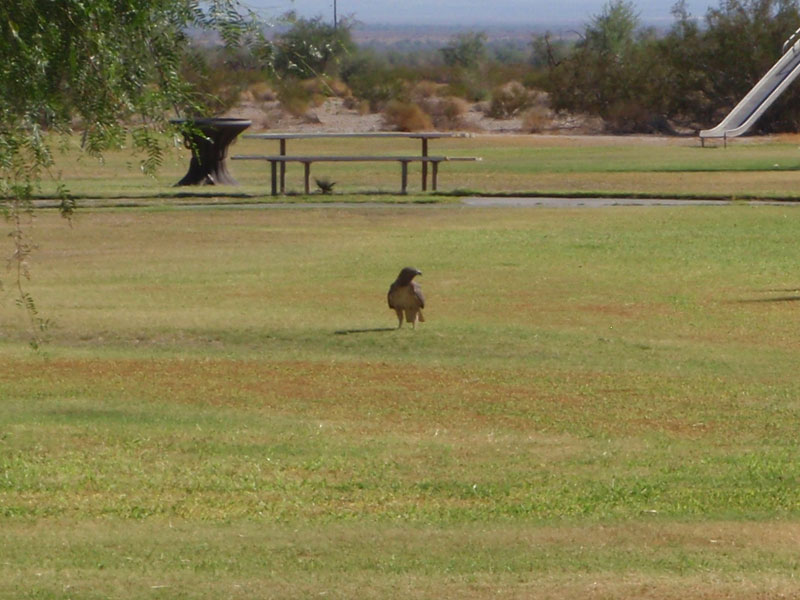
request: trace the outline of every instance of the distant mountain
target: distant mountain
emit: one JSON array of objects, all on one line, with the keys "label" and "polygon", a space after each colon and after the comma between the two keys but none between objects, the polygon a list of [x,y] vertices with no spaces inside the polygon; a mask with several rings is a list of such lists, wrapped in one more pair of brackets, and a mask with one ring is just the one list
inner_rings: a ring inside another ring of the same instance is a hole
[{"label": "distant mountain", "polygon": [[[549,0],[424,0],[336,0],[338,17],[353,16],[358,20],[370,24],[447,25],[468,25],[476,27],[507,24],[549,26],[584,23],[593,16],[601,12],[606,0],[573,0],[556,4]],[[244,0],[251,6],[272,15],[277,15],[293,10],[305,17],[321,16],[333,18],[334,0]],[[633,3],[638,7],[642,21],[650,23],[664,23],[672,21],[671,10],[675,0],[642,0]],[[719,4],[708,0],[688,0],[687,4],[693,15],[702,17],[709,6]]]}]

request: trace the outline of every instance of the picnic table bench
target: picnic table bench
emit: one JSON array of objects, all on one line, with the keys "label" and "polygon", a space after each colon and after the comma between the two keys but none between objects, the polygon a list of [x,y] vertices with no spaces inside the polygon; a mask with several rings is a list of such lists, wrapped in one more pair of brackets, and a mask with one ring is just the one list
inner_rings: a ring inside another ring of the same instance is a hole
[{"label": "picnic table bench", "polygon": [[[233,160],[261,160],[270,162],[271,172],[271,195],[278,195],[278,183],[280,194],[285,193],[285,180],[286,164],[290,162],[302,163],[304,167],[304,188],[306,194],[310,193],[310,165],[315,162],[385,162],[392,161],[401,163],[401,191],[406,194],[408,179],[408,164],[412,162],[420,162],[422,166],[422,190],[427,191],[428,165],[432,165],[432,190],[437,190],[438,169],[439,163],[450,161],[478,161],[480,157],[463,157],[431,156],[428,152],[428,144],[431,139],[471,137],[469,133],[455,132],[367,132],[363,133],[272,133],[250,134],[242,137],[265,140],[275,140],[279,142],[279,155],[243,155],[233,156]],[[421,155],[287,155],[287,140],[310,139],[321,139],[323,138],[378,138],[389,139],[394,138],[417,139],[421,140]]]},{"label": "picnic table bench", "polygon": [[[303,163],[304,169],[304,190],[306,194],[310,194],[310,168],[312,163],[317,162],[397,162],[401,163],[401,191],[404,195],[407,191],[408,177],[408,164],[412,162],[421,162],[425,167],[430,162],[432,166],[432,190],[437,191],[438,169],[439,163],[451,161],[473,161],[481,159],[474,157],[420,156],[357,155],[318,155],[300,156],[278,155],[239,155],[231,157],[235,160],[261,160],[270,162],[271,170],[271,192],[273,196],[278,194],[278,165],[284,166],[289,162]],[[281,177],[281,186],[285,185]],[[423,185],[423,190],[427,186]],[[281,189],[282,194],[285,189]]]}]

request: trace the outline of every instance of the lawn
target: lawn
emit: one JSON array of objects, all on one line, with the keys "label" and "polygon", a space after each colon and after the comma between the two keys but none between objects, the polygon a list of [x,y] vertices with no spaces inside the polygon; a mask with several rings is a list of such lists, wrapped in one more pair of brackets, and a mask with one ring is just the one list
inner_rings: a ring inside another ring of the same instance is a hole
[{"label": "lawn", "polygon": [[[37,214],[34,233],[40,244],[29,289],[51,324],[44,353],[33,353],[9,284],[0,297],[0,517],[0,598],[105,598],[771,598],[799,596],[797,547],[800,540],[799,379],[798,208],[789,206],[546,208],[469,208],[452,203],[437,205],[83,209],[70,227],[51,211]],[[428,301],[426,321],[416,329],[391,330],[396,322],[384,299],[389,283],[406,263],[419,267]]]},{"label": "lawn", "polygon": [[[432,140],[429,153],[453,156],[480,156],[483,161],[443,163],[439,175],[439,191],[445,194],[477,192],[487,194],[642,196],[661,198],[798,198],[797,171],[800,166],[800,137],[790,136],[737,140],[726,147],[714,146],[701,147],[698,138],[530,136],[479,135],[473,138]],[[125,152],[108,152],[102,164],[88,157],[76,158],[77,138],[66,144],[66,152],[58,155],[55,171],[73,194],[84,199],[84,204],[163,204],[207,202],[261,202],[269,198],[269,164],[252,161],[230,161],[230,170],[242,185],[236,188],[211,188],[190,191],[172,186],[184,175],[188,167],[188,151],[179,144],[166,154],[157,178],[142,178],[136,158]],[[419,165],[410,165],[409,188],[412,196],[397,198],[400,187],[400,166],[393,163],[317,163],[312,168],[312,191],[314,177],[331,179],[336,195],[324,199],[341,199],[341,194],[348,194],[348,200],[390,200],[443,201],[446,197],[420,193]],[[289,144],[289,154],[418,154],[419,141],[356,139],[293,140]],[[231,148],[230,154],[277,154],[277,142],[240,138]],[[303,201],[303,168],[296,163],[287,166],[288,201]],[[56,185],[46,183],[39,195],[52,198]]]}]

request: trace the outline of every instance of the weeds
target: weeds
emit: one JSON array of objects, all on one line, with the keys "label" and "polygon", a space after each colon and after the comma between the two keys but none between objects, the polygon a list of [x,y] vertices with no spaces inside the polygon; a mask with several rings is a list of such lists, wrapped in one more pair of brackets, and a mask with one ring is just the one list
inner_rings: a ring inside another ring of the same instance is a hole
[{"label": "weeds", "polygon": [[333,193],[333,189],[336,184],[330,178],[326,177],[320,178],[315,178],[315,182],[320,192],[325,195],[329,195]]}]

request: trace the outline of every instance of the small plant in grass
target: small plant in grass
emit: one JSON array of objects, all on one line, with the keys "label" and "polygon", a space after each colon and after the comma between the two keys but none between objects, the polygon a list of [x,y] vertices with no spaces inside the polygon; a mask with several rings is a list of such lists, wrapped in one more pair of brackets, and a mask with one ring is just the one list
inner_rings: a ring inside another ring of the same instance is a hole
[{"label": "small plant in grass", "polygon": [[329,195],[333,193],[333,189],[336,183],[326,176],[321,178],[315,178],[315,182],[318,188],[320,193],[324,195]]}]

